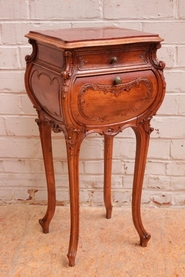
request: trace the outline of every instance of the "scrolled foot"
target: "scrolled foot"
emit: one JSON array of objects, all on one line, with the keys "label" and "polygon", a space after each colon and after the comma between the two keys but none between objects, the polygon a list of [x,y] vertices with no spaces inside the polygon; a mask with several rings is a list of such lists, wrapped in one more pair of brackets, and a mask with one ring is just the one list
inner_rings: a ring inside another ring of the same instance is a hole
[{"label": "scrolled foot", "polygon": [[140,246],[145,247],[147,247],[147,244],[151,237],[151,235],[150,234],[146,234],[140,237]]},{"label": "scrolled foot", "polygon": [[39,223],[42,227],[43,231],[44,234],[49,233],[49,227],[50,226],[46,225],[46,221],[42,220],[44,219],[39,219]]},{"label": "scrolled foot", "polygon": [[70,267],[74,267],[75,265],[75,255],[76,257],[75,253],[71,253],[67,254],[67,256],[69,261],[69,265]]}]

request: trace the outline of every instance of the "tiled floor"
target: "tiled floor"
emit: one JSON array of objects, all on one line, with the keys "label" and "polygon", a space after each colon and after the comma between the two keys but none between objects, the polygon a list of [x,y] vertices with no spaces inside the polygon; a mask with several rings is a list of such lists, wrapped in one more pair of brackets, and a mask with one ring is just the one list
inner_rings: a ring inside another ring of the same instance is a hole
[{"label": "tiled floor", "polygon": [[97,277],[185,277],[185,209],[142,209],[144,226],[152,235],[147,248],[143,248],[138,245],[139,239],[132,222],[129,208],[114,208],[112,219],[108,220],[105,217],[104,207],[81,207],[80,238],[76,262],[76,266],[72,268],[68,266],[68,261],[66,255],[68,249],[69,231],[69,207],[57,207],[55,215],[51,223],[49,234],[43,234],[37,220],[44,215],[46,206],[23,205],[0,205],[0,276],[5,277],[60,277],[86,277],[90,276]]}]

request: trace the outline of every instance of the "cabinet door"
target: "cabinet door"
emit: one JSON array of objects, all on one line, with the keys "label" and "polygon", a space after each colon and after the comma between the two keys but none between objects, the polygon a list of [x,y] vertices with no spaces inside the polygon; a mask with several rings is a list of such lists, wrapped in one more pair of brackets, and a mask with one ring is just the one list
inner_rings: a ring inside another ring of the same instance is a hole
[{"label": "cabinet door", "polygon": [[155,101],[158,93],[158,83],[155,75],[152,70],[146,70],[144,71],[130,72],[86,77],[77,77],[71,91],[70,107],[74,120],[81,124],[91,125],[112,124],[124,122],[130,120],[139,116],[150,109]]}]

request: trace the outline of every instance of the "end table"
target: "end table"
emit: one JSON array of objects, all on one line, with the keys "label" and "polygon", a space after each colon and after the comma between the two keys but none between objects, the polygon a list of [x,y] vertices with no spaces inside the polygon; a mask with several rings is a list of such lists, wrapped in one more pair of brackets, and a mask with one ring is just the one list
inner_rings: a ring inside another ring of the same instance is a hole
[{"label": "end table", "polygon": [[104,136],[104,200],[107,218],[111,217],[112,208],[111,197],[111,175],[113,138],[124,129],[130,127],[134,130],[136,137],[136,151],[132,198],[132,211],[133,221],[140,238],[140,245],[144,247],[150,238],[150,234],[144,228],[141,217],[140,207],[142,188],[149,141],[151,131],[150,120],[157,111],[163,100],[165,92],[165,84],[163,73],[164,63],[157,60],[156,53],[162,39],[156,34],[146,33],[139,31],[121,28],[76,28],[70,29],[39,31],[31,31],[26,36],[32,46],[32,53],[26,57],[27,66],[25,76],[25,84],[27,92],[38,114],[37,121],[39,128],[46,175],[48,195],[48,206],[45,216],[39,221],[45,234],[49,232],[49,224],[54,214],[56,202],[54,173],[51,138],[51,130],[64,133],[67,150],[69,181],[71,225],[68,257],[70,266],[74,266],[78,243],[79,231],[79,154],[81,142],[88,134],[96,132]]}]

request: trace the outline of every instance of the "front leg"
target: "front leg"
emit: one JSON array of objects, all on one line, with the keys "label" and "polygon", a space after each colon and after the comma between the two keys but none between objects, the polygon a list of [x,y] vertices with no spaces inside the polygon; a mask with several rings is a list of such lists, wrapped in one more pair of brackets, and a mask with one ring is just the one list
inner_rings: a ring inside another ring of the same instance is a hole
[{"label": "front leg", "polygon": [[51,220],[52,220],[55,210],[56,203],[55,182],[54,174],[53,159],[52,151],[51,132],[51,128],[49,120],[43,119],[45,120],[37,120],[38,125],[39,127],[41,144],[42,146],[43,157],[44,161],[46,178],[47,184],[47,189],[48,197],[47,210],[45,215],[41,220],[40,218],[39,222],[43,229],[43,233],[48,233],[49,231],[49,225]]},{"label": "front leg", "polygon": [[80,146],[84,136],[83,132],[76,130],[77,129],[72,130],[70,129],[67,134],[66,139],[67,154],[68,162],[69,185],[70,197],[70,204],[71,224],[70,237],[68,253],[67,256],[69,260],[69,266],[72,266],[71,267],[75,265],[75,260],[77,251],[79,235],[79,158]]},{"label": "front leg", "polygon": [[140,207],[141,203],[142,186],[143,184],[144,175],[146,163],[148,148],[149,144],[150,134],[153,129],[151,128],[150,127],[150,119],[146,119],[139,123],[138,123],[136,127],[132,127],[136,135],[136,153],[135,162],[134,179],[133,183],[132,202],[132,210],[133,222],[138,233],[140,237],[140,245],[144,247],[146,247],[148,242],[151,237],[152,236],[148,233],[147,233],[142,223]]}]

